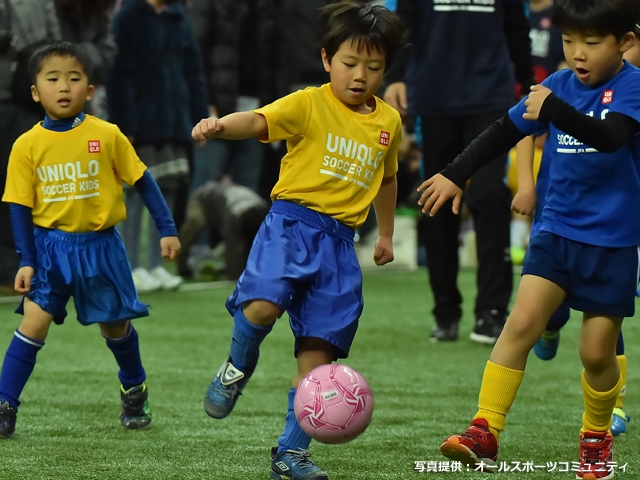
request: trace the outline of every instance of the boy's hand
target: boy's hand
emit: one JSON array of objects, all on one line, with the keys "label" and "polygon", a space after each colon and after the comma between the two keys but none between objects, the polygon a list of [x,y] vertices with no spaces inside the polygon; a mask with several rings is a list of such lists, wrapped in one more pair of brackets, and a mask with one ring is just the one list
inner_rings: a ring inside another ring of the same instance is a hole
[{"label": "boy's hand", "polygon": [[422,212],[434,216],[449,198],[453,198],[452,212],[457,215],[459,211],[463,194],[462,190],[441,174],[437,174],[420,185],[416,191],[420,192],[424,191],[417,203],[422,206]]},{"label": "boy's hand", "polygon": [[15,279],[14,288],[16,292],[20,293],[25,294],[29,292],[31,288],[31,280],[35,272],[34,268],[30,266],[24,266],[19,269],[16,275]]},{"label": "boy's hand", "polygon": [[181,250],[181,245],[179,240],[177,236],[170,236],[161,238],[160,242],[162,253],[163,258],[170,260],[176,259],[179,254]]},{"label": "boy's hand", "polygon": [[378,236],[375,244],[374,257],[374,261],[376,265],[381,266],[391,262],[394,260],[394,257],[392,241],[392,237],[388,236]]},{"label": "boy's hand", "polygon": [[523,215],[531,216],[533,213],[536,205],[537,199],[536,192],[534,188],[529,190],[519,190],[514,197],[512,202],[511,209],[517,213]]},{"label": "boy's hand", "polygon": [[197,141],[204,141],[216,138],[220,133],[224,131],[224,124],[218,119],[211,118],[207,118],[202,120],[193,128],[192,133],[192,138]]},{"label": "boy's hand", "polygon": [[540,85],[535,85],[531,87],[531,91],[525,101],[525,105],[527,108],[526,113],[523,114],[523,119],[528,120],[538,120],[541,108],[545,100],[552,92],[551,90],[544,86]]}]

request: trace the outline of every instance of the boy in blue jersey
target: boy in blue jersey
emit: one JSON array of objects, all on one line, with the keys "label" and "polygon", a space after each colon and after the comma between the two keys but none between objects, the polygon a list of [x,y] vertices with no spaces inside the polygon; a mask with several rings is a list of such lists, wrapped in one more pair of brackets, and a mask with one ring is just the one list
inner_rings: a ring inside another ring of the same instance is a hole
[{"label": "boy in blue jersey", "polygon": [[66,316],[66,305],[73,296],[79,323],[86,325],[97,323],[119,366],[122,426],[129,429],[145,427],[151,422],[145,372],[140,359],[138,336],[129,320],[149,315],[147,307],[139,302],[122,241],[114,225],[126,218],[121,181],[134,185],[141,194],[162,235],[161,245],[164,258],[173,259],[179,254],[180,246],[173,220],[156,184],[126,138],[114,125],[83,113],[84,104],[91,99],[94,89],[90,82],[92,66],[85,52],[79,46],[66,42],[56,42],[40,47],[30,58],[33,99],[44,107],[46,118],[16,140],[11,153],[3,201],[10,204],[15,243],[20,257],[20,266],[15,279],[15,290],[25,295],[17,311],[24,316],[6,353],[0,376],[0,436],[7,437],[14,433],[20,395],[35,365],[37,352],[42,348],[52,322],[62,324]]},{"label": "boy in blue jersey", "polygon": [[640,71],[622,60],[634,41],[635,19],[640,18],[640,4],[635,0],[557,0],[552,21],[562,31],[565,56],[570,68],[553,74],[540,85],[532,87],[530,95],[474,141],[450,166],[421,185],[423,211],[434,215],[448,199],[453,198],[453,211],[457,213],[465,180],[497,153],[512,147],[525,136],[550,131],[544,151],[549,170],[545,204],[540,216],[540,231],[532,239],[524,263],[521,282],[512,312],[486,366],[479,398],[478,413],[464,434],[450,436],[441,447],[443,455],[489,471],[495,471],[498,452],[498,437],[522,380],[528,353],[542,334],[551,315],[565,301],[574,309],[583,312],[580,355],[584,368],[582,382],[585,409],[580,437],[580,464],[576,476],[586,479],[610,479],[614,469],[602,467],[612,461],[613,438],[609,431],[613,411],[622,383],[616,355],[616,345],[623,318],[634,315],[640,233],[640,144],[636,135],[640,129]]},{"label": "boy in blue jersey", "polygon": [[[517,213],[525,215],[534,215],[531,236],[535,235],[540,229],[540,221],[542,210],[546,202],[545,198],[547,190],[549,169],[547,161],[542,163],[535,182],[532,173],[532,158],[527,158],[518,163],[519,188],[513,200],[512,207]],[[568,305],[565,301],[552,315],[541,338],[537,341],[533,348],[535,355],[542,360],[550,360],[555,358],[559,345],[561,328],[570,320],[570,310]],[[628,363],[625,353],[623,334],[621,330],[616,346],[616,354],[620,370],[622,386],[618,395],[613,413],[612,422],[610,429],[613,436],[618,436],[627,432],[627,424],[630,420],[630,416],[623,410],[626,390]],[[623,58],[636,67],[640,67],[640,57],[638,53],[638,45],[640,41],[640,26],[636,25],[635,34],[635,40],[633,46],[624,54]],[[548,159],[548,154],[544,157]]]},{"label": "boy in blue jersey", "polygon": [[399,113],[374,95],[394,54],[404,43],[405,29],[399,17],[382,6],[345,3],[325,6],[326,33],[323,41],[322,60],[332,82],[321,87],[301,90],[255,111],[231,114],[218,120],[205,119],[193,128],[194,140],[257,138],[267,142],[287,140],[287,153],[282,161],[279,179],[272,192],[273,205],[255,239],[244,271],[226,305],[234,320],[230,354],[208,389],[205,400],[205,411],[214,418],[223,418],[230,414],[238,397],[257,366],[260,344],[284,311],[288,311],[295,340],[294,353],[297,359],[298,369],[289,392],[284,432],[271,452],[271,479],[328,480],[327,474],[309,460],[308,448],[311,439],[299,426],[293,411],[293,401],[299,381],[315,367],[347,357],[363,307],[361,273],[353,246],[354,232],[364,221],[373,202],[379,229],[374,255],[375,264],[383,265],[393,260],[392,239],[397,187],[396,177],[398,149],[401,141],[401,122]]}]

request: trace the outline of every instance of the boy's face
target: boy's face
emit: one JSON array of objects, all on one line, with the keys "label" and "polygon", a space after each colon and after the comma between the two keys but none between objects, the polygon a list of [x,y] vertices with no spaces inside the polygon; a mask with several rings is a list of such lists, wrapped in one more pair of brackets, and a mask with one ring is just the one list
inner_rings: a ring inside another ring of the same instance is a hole
[{"label": "boy's face", "polygon": [[321,51],[325,71],[329,72],[333,92],[339,100],[351,109],[357,112],[361,112],[367,110],[366,103],[375,93],[379,88],[382,81],[385,67],[385,54],[376,50],[367,51],[365,47],[358,52],[358,42],[350,39],[341,44],[337,52],[329,62],[325,50]]},{"label": "boy's face", "polygon": [[569,66],[584,85],[595,86],[612,78],[622,67],[622,56],[631,46],[635,37],[632,32],[625,34],[621,40],[617,40],[613,35],[602,36],[592,35],[586,35],[574,32],[563,32],[563,47],[566,60]]},{"label": "boy's face", "polygon": [[631,47],[624,55],[624,59],[626,60],[636,67],[640,67],[640,39],[636,36]]},{"label": "boy's face", "polygon": [[86,102],[92,98],[94,87],[88,84],[88,79],[81,64],[74,57],[53,55],[47,58],[42,62],[40,70],[36,77],[36,84],[31,87],[34,101],[40,102],[50,118],[55,120],[73,117],[83,109]]}]

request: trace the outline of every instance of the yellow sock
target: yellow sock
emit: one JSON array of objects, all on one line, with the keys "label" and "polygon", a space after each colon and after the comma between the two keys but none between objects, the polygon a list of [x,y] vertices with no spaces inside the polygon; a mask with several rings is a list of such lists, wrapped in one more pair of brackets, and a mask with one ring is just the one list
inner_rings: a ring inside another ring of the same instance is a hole
[{"label": "yellow sock", "polygon": [[623,408],[624,401],[624,397],[626,393],[627,371],[627,359],[625,355],[618,355],[617,358],[619,364],[621,381],[621,388],[618,394],[615,406],[617,408]]},{"label": "yellow sock", "polygon": [[511,369],[488,361],[484,373],[479,398],[478,411],[474,418],[482,418],[486,419],[489,425],[489,429],[495,436],[497,440],[499,437],[499,433],[504,430],[506,416],[515,398],[524,375],[524,371]]},{"label": "yellow sock", "polygon": [[583,416],[583,424],[581,432],[590,431],[600,432],[608,430],[612,422],[612,414],[622,383],[622,378],[620,377],[616,385],[609,392],[596,392],[586,381],[584,370],[582,371],[582,383],[585,408]]}]

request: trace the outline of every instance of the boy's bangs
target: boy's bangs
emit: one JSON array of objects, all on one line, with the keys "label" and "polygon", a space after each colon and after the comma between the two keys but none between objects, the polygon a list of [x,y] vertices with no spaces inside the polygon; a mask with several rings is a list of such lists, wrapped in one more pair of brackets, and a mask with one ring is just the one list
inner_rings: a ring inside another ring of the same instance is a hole
[{"label": "boy's bangs", "polygon": [[351,45],[356,47],[356,50],[359,52],[366,50],[369,55],[372,51],[376,51],[384,55],[386,50],[383,45],[380,38],[376,35],[372,35],[370,36],[355,36],[351,38]]},{"label": "boy's bangs", "polygon": [[552,20],[553,24],[563,33],[577,33],[587,36],[605,37],[613,34],[618,40],[626,33],[635,29],[635,22],[629,18],[624,18],[619,8],[615,8],[606,1],[600,2],[559,2],[554,9]]}]

